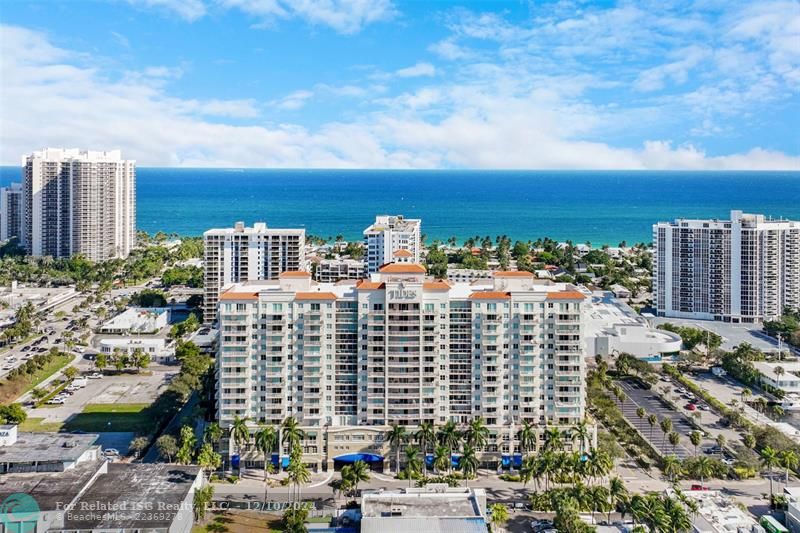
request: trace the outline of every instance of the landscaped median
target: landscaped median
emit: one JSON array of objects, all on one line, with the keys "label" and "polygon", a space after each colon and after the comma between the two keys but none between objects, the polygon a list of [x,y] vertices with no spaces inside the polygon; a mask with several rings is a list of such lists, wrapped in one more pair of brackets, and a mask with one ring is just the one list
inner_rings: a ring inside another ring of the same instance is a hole
[{"label": "landscaped median", "polygon": [[41,383],[68,365],[73,359],[72,355],[57,351],[44,353],[36,355],[16,369],[10,371],[6,379],[0,381],[0,403],[5,404],[15,401],[21,396],[37,387]]}]

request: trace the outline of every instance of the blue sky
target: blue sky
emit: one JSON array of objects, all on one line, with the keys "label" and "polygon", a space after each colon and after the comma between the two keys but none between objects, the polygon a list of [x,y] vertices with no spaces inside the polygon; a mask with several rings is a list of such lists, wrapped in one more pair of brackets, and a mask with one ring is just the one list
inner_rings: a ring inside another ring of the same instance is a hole
[{"label": "blue sky", "polygon": [[629,2],[544,1],[252,0],[13,1],[0,4],[0,163],[16,165],[21,154],[47,145],[120,150],[144,166],[177,166],[415,168],[650,169],[800,169],[800,1],[737,2],[720,0]]}]

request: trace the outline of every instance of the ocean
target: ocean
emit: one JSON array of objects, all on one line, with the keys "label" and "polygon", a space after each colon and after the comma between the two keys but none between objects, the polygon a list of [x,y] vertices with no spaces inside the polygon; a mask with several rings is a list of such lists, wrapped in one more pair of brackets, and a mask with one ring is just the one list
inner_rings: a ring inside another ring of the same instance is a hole
[{"label": "ocean", "polygon": [[[512,239],[533,240],[540,237],[603,244],[650,242],[652,223],[677,218],[727,218],[731,209],[800,220],[800,172],[780,172],[480,171],[303,170],[137,168],[137,227],[148,232],[164,231],[181,235],[199,235],[208,228],[232,226],[236,220],[251,224],[262,220],[272,227],[305,227],[309,234],[332,238],[341,233],[346,239],[358,239],[377,214],[399,214],[423,220],[422,229],[428,240],[506,234]],[[0,185],[21,179],[19,167],[0,167]]]}]

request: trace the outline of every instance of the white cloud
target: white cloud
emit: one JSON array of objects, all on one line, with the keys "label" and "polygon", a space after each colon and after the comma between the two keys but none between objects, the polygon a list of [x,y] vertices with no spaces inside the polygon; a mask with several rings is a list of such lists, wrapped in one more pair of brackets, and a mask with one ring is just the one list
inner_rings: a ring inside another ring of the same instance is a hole
[{"label": "white cloud", "polygon": [[397,70],[394,75],[400,78],[409,78],[425,76],[434,76],[436,73],[436,69],[431,63],[419,62],[415,64],[415,65]]},{"label": "white cloud", "polygon": [[138,5],[150,8],[157,8],[166,10],[176,14],[187,21],[192,22],[202,17],[206,14],[206,7],[203,0],[128,0],[131,4]]},{"label": "white cloud", "polygon": [[[603,81],[581,76],[551,77],[518,69],[516,64],[473,70],[487,74],[459,82],[415,89],[351,120],[328,122],[312,129],[293,124],[265,125],[254,100],[198,100],[170,97],[167,84],[152,84],[144,74],[117,81],[92,68],[81,66],[77,54],[54,47],[42,32],[3,26],[0,47],[0,117],[0,162],[15,164],[23,153],[45,146],[79,146],[97,149],[119,148],[143,165],[340,168],[502,168],[617,169],[680,168],[703,169],[800,168],[800,158],[757,148],[742,154],[709,157],[699,146],[675,145],[666,139],[649,141],[638,148],[618,147],[594,140],[596,133],[642,119],[641,115],[581,101],[582,91]],[[323,88],[316,86],[314,91],[296,91],[272,105],[301,105]],[[209,116],[238,118],[236,124],[207,120]],[[103,64],[88,57],[85,64]]]},{"label": "white cloud", "polygon": [[673,55],[679,58],[675,61],[661,65],[642,71],[634,83],[634,88],[639,91],[655,91],[664,88],[667,79],[678,85],[686,83],[688,79],[690,71],[696,67],[703,61],[711,56],[711,52],[705,47],[694,45],[677,51]]},{"label": "white cloud", "polygon": [[428,50],[437,55],[445,59],[453,61],[456,60],[468,59],[473,55],[469,50],[458,44],[454,38],[451,37],[437,42],[429,46]]},{"label": "white cloud", "polygon": [[260,27],[268,26],[274,23],[275,19],[301,18],[312,24],[328,26],[340,33],[347,34],[356,33],[366,26],[372,23],[391,19],[397,15],[397,11],[390,0],[220,0],[220,5],[226,8],[234,8],[254,17],[261,19]]},{"label": "white cloud", "polygon": [[281,99],[270,103],[275,107],[284,110],[296,110],[305,106],[306,102],[314,96],[313,91],[303,90],[298,90],[293,92]]}]

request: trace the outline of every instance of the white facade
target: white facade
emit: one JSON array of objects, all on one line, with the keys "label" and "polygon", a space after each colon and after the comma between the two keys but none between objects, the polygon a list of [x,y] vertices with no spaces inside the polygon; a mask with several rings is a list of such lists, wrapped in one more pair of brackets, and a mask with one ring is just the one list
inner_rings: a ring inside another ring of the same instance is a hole
[{"label": "white facade", "polygon": [[653,226],[654,257],[653,287],[655,307],[659,316],[741,322],[757,322],[778,318],[786,307],[800,309],[800,222],[767,219],[762,215],[744,214],[740,211],[731,211],[731,220],[689,220],[679,219],[672,223],[662,222]]},{"label": "white facade", "polygon": [[169,319],[169,308],[129,308],[122,313],[114,317],[102,324],[100,328],[101,333],[121,334],[150,333],[155,333],[168,325]]},{"label": "white facade", "polygon": [[586,335],[589,354],[611,355],[621,353],[628,353],[640,358],[657,360],[657,358],[678,353],[682,346],[682,338],[674,333],[653,328],[646,319],[634,311],[628,304],[613,297],[612,293],[605,291],[594,291],[591,296],[591,302],[587,304]]},{"label": "white facade", "polygon": [[781,390],[787,394],[796,394],[800,393],[800,366],[800,362],[783,361],[777,362],[756,361],[752,363],[754,367],[760,374],[762,383]]},{"label": "white facade", "polygon": [[376,273],[381,266],[395,261],[394,252],[401,250],[406,250],[412,254],[408,262],[420,263],[421,241],[421,219],[406,219],[400,215],[396,216],[382,215],[376,217],[375,222],[363,231],[365,248],[364,264],[368,275]]},{"label": "white facade", "polygon": [[359,433],[362,446],[381,451],[384,431],[391,424],[414,426],[425,420],[439,425],[451,420],[463,425],[480,415],[491,430],[490,444],[483,450],[484,457],[514,452],[519,425],[523,419],[544,426],[572,427],[585,417],[585,350],[582,332],[584,295],[569,284],[537,281],[527,272],[497,272],[483,283],[455,284],[428,279],[422,265],[394,263],[381,268],[369,281],[315,284],[306,272],[285,273],[277,281],[234,284],[221,295],[219,309],[220,336],[217,358],[219,423],[226,429],[237,415],[256,423],[278,424],[289,416],[295,416],[310,436],[303,449],[321,464],[335,453],[324,447],[323,434]]},{"label": "white facade", "polygon": [[11,183],[9,186],[0,188],[0,241],[6,241],[14,237],[21,239],[23,218],[23,202],[22,185],[19,183]]},{"label": "white facade", "polygon": [[459,283],[469,283],[480,280],[492,279],[492,270],[469,269],[447,268],[447,279],[452,282]]},{"label": "white facade", "polygon": [[32,256],[68,257],[80,254],[94,261],[126,257],[135,245],[135,211],[135,161],[123,160],[119,150],[103,152],[48,148],[23,157],[23,226],[21,242]]},{"label": "white facade", "polygon": [[100,352],[110,356],[116,351],[120,351],[128,355],[133,355],[138,348],[150,356],[151,360],[159,362],[167,362],[173,359],[175,354],[174,345],[163,338],[156,338],[125,337],[121,338],[106,338],[99,341]]},{"label": "white facade", "polygon": [[325,283],[333,283],[342,280],[351,279],[356,280],[365,278],[365,267],[363,261],[354,259],[322,259],[316,266],[314,280]]},{"label": "white facade", "polygon": [[282,229],[268,228],[266,223],[260,222],[249,228],[242,222],[237,222],[233,228],[211,229],[204,233],[204,323],[212,323],[216,317],[217,305],[220,288],[231,283],[255,280],[274,279],[282,272],[302,270],[306,269],[305,244],[305,229]]}]

